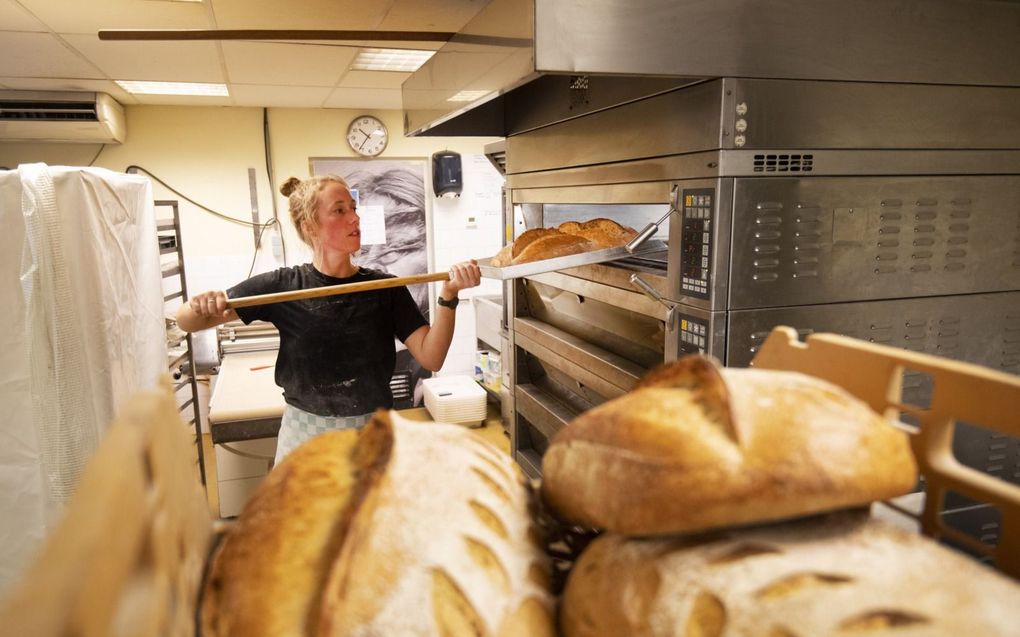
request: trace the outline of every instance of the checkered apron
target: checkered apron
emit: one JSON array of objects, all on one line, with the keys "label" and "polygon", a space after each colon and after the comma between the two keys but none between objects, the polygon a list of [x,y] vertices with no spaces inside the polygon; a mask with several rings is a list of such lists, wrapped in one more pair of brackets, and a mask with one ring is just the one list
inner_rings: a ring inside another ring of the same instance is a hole
[{"label": "checkered apron", "polygon": [[342,417],[319,416],[299,409],[287,403],[285,407],[279,432],[274,464],[278,464],[288,453],[304,442],[322,433],[333,430],[359,428],[365,425],[371,419],[371,413],[356,416]]}]

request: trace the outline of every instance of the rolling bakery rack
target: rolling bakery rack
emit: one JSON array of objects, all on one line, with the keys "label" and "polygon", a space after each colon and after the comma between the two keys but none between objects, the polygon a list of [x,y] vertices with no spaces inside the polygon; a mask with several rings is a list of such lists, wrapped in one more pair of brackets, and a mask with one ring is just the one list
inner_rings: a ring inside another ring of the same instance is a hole
[{"label": "rolling bakery rack", "polygon": [[[68,635],[192,636],[196,633],[195,617],[203,568],[216,532],[207,510],[195,464],[188,462],[190,437],[182,430],[169,382],[165,382],[163,391],[136,395],[125,404],[87,469],[63,520],[0,610],[0,624],[8,634],[53,637]],[[952,456],[952,423],[959,418],[981,424],[1001,436],[1020,436],[1020,378],[986,368],[828,334],[815,334],[800,344],[793,329],[778,326],[765,341],[753,362],[756,367],[801,371],[839,384],[880,412],[899,421],[908,416],[912,445],[928,492],[919,522],[923,534],[966,544],[1004,572],[1020,579],[1020,487],[964,466]],[[937,511],[949,490],[992,505],[1001,515],[1001,531],[997,546],[978,545],[944,525]],[[928,375],[935,389],[929,406],[910,405],[901,400],[903,376],[908,372]]]}]

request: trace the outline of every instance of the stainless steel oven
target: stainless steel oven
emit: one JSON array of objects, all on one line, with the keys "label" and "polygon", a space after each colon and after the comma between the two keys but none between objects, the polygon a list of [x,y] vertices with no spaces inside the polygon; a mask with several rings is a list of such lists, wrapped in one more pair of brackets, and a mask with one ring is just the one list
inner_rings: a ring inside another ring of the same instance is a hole
[{"label": "stainless steel oven", "polygon": [[[606,216],[637,227],[672,210],[658,233],[669,246],[662,252],[609,264],[578,267],[515,280],[506,289],[508,342],[504,355],[514,453],[525,470],[537,477],[547,440],[576,413],[627,391],[648,368],[690,352],[708,352],[730,366],[747,366],[765,335],[776,325],[792,325],[802,334],[832,332],[976,363],[1011,373],[1020,372],[1020,123],[1020,89],[1000,89],[731,79],[724,77],[506,139],[507,215],[519,228],[554,225],[564,220]],[[991,435],[973,424],[960,423],[955,450],[960,461],[1013,482],[1020,482],[1020,442]],[[923,405],[932,391],[926,377],[905,373],[905,400]]]}]

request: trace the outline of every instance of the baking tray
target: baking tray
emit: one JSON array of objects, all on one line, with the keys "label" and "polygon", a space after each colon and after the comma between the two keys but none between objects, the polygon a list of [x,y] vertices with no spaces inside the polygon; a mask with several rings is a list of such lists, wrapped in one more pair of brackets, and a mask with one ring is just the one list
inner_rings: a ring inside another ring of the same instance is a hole
[{"label": "baking tray", "polygon": [[632,252],[627,251],[624,246],[602,249],[515,265],[500,267],[490,265],[491,258],[482,259],[477,262],[483,277],[493,279],[505,280],[525,277],[575,267],[619,260],[666,250],[667,246],[662,240],[651,240],[644,243]]}]

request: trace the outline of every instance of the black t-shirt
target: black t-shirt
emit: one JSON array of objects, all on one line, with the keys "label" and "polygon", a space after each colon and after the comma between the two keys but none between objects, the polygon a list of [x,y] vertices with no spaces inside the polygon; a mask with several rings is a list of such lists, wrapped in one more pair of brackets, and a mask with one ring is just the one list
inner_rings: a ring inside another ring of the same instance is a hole
[{"label": "black t-shirt", "polygon": [[[245,324],[259,319],[273,323],[280,332],[280,349],[276,365],[275,382],[284,389],[284,401],[302,410],[324,416],[352,416],[392,407],[393,399],[389,384],[394,371],[395,357],[394,336],[403,341],[427,322],[405,286],[371,291],[239,308],[237,314]],[[335,278],[319,272],[310,263],[257,275],[229,289],[226,294],[231,298],[391,278],[389,274],[365,268],[350,278]]]}]

